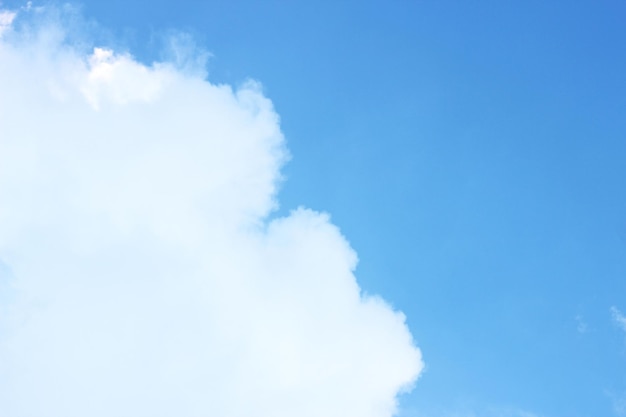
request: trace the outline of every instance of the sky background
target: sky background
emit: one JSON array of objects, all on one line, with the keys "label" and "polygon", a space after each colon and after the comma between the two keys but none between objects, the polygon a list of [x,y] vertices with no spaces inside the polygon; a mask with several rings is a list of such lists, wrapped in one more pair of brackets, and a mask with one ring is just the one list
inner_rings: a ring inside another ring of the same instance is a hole
[{"label": "sky background", "polygon": [[[239,85],[249,78],[260,81],[277,110],[292,158],[284,170],[285,181],[279,196],[279,216],[301,205],[328,212],[360,256],[356,276],[365,292],[378,293],[406,315],[409,326],[427,365],[413,391],[401,398],[401,417],[485,416],[500,415],[575,416],[626,415],[626,329],[618,319],[626,307],[626,5],[623,1],[513,2],[481,1],[320,1],[316,2],[190,1],[82,1],[82,14],[100,25],[97,37],[148,63],[162,58],[162,39],[168,32],[183,31],[192,34],[197,44],[211,52],[208,68],[210,82]],[[22,2],[4,1],[5,7],[18,7]]]}]

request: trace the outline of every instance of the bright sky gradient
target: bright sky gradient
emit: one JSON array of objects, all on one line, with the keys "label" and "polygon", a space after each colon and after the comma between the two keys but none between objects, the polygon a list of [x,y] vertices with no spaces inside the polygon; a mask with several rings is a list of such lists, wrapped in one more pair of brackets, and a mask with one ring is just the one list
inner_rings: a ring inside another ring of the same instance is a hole
[{"label": "bright sky gradient", "polygon": [[[559,417],[626,416],[626,39],[626,2],[613,0],[554,2],[448,1],[337,1],[295,2],[86,0],[81,3],[82,15],[91,23],[75,26],[76,38],[129,53],[143,63],[173,58],[165,46],[172,35],[209,51],[208,80],[240,87],[250,78],[259,81],[276,110],[291,158],[282,171],[284,179],[277,198],[280,208],[272,217],[284,216],[300,205],[327,212],[358,254],[357,281],[366,293],[379,294],[406,317],[406,322],[423,355],[425,368],[412,391],[400,397],[399,417]],[[4,1],[4,8],[19,9],[23,2]]]}]

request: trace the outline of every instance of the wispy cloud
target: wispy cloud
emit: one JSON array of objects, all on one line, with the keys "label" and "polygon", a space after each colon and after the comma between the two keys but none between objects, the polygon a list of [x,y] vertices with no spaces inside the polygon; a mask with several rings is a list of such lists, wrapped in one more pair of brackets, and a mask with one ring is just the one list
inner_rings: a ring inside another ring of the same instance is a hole
[{"label": "wispy cloud", "polygon": [[610,391],[605,391],[605,395],[606,395],[610,398],[612,405],[612,411],[615,416],[620,417],[626,416],[626,393],[617,393]]},{"label": "wispy cloud", "polygon": [[622,330],[626,332],[626,317],[622,314],[620,310],[614,306],[612,306],[610,310],[611,310],[612,316],[614,321]]},{"label": "wispy cloud", "polygon": [[277,192],[287,151],[275,111],[257,83],[250,82],[239,88],[212,84],[187,66],[201,62],[174,54],[179,61],[144,65],[128,55],[103,47],[84,54],[63,36],[65,28],[40,15],[24,36],[12,24],[44,10],[40,8],[0,14],[0,29],[5,33],[0,42],[0,256],[13,273],[14,300],[0,319],[0,411],[3,417],[217,416],[292,417],[388,417],[395,412],[397,393],[413,384],[424,364],[401,314],[377,297],[363,297],[353,273],[358,258],[328,215],[300,208],[284,218],[268,221],[268,215],[278,206]]},{"label": "wispy cloud", "polygon": [[588,326],[587,324],[581,315],[576,315],[575,317],[576,325],[577,323],[576,329],[579,334],[585,334],[588,330]]},{"label": "wispy cloud", "polygon": [[10,29],[12,23],[17,13],[6,10],[0,10],[0,35],[1,37],[6,30]]},{"label": "wispy cloud", "polygon": [[616,415],[620,417],[625,416],[626,416],[626,396],[621,396],[623,397],[615,398],[613,400],[613,410],[615,414]]},{"label": "wispy cloud", "polygon": [[[615,416],[621,417],[626,416],[626,393],[617,393],[609,391],[605,393],[610,397],[612,404],[613,412]],[[626,318],[618,308],[613,305],[610,309],[612,317],[614,322],[622,331],[626,332]]]}]

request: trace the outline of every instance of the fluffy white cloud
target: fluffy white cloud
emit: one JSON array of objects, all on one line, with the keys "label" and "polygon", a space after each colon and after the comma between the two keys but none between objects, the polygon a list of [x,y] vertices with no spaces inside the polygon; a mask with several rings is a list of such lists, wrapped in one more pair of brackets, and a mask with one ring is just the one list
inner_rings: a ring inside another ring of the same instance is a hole
[{"label": "fluffy white cloud", "polygon": [[268,222],[267,217],[276,206],[276,194],[287,153],[276,112],[255,82],[236,88],[208,83],[201,75],[165,62],[148,66],[103,47],[86,54],[65,39],[62,27],[43,18],[19,30],[13,26],[38,10],[18,13],[0,12],[0,257],[10,270],[11,291],[0,285],[0,412],[3,417],[172,417],[214,416],[219,417],[382,417],[394,414],[397,394],[412,385],[424,365],[401,314],[377,297],[364,296],[354,278],[357,256],[327,215],[300,208],[287,217]]}]

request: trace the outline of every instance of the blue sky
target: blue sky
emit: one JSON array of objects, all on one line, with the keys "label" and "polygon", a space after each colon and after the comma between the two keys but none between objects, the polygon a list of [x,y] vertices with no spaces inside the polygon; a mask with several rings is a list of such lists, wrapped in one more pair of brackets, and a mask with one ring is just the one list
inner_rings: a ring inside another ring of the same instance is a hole
[{"label": "blue sky", "polygon": [[[211,52],[208,68],[210,82],[241,85],[249,78],[258,80],[276,108],[292,159],[284,168],[278,217],[301,205],[328,212],[359,255],[356,277],[365,293],[379,294],[406,315],[408,325],[427,364],[413,391],[402,397],[399,416],[408,417],[521,415],[568,416],[626,415],[626,373],[626,329],[622,329],[611,310],[626,311],[626,43],[626,3],[621,1],[561,2],[347,1],[334,2],[162,1],[82,1],[82,15],[98,23],[96,39],[128,51],[145,64],[162,58],[162,38],[176,30],[192,34],[197,44]],[[18,7],[21,3],[5,0],[4,7]]]}]

